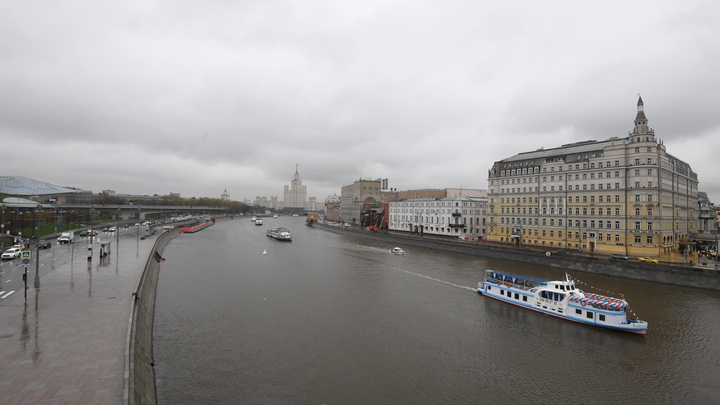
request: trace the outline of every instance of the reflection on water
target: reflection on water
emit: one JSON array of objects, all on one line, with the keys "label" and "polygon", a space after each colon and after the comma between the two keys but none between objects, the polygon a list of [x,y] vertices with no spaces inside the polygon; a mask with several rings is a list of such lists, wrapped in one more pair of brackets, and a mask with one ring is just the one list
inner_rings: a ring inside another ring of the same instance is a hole
[{"label": "reflection on water", "polygon": [[224,222],[196,234],[179,236],[166,247],[160,276],[155,323],[155,360],[160,404],[229,403],[425,404],[452,403],[546,403],[572,400],[581,403],[720,403],[718,372],[720,350],[714,341],[720,331],[720,293],[580,273],[572,275],[589,284],[624,294],[636,312],[651,325],[646,338],[572,323],[482,297],[473,290],[488,267],[552,280],[563,276],[559,270],[405,246],[406,256],[392,256],[384,243],[338,235],[303,225],[303,218],[283,217],[266,221],[292,230],[293,243],[283,243],[264,236],[266,230],[242,219]]}]

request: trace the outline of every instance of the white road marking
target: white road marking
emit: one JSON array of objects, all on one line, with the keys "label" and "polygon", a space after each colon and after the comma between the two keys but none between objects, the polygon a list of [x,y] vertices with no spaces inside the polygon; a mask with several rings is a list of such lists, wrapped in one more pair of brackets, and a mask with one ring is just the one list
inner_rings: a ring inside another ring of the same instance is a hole
[{"label": "white road marking", "polygon": [[1,299],[5,298],[14,293],[16,291],[13,291],[15,290],[11,291],[1,297],[0,298]]}]

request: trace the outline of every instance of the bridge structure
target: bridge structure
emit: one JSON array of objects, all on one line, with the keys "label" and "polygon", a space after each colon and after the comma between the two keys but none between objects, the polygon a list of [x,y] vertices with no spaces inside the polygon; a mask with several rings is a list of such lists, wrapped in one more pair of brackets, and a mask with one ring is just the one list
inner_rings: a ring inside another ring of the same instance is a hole
[{"label": "bridge structure", "polygon": [[9,202],[7,200],[3,203],[4,209],[12,211],[16,209],[24,211],[37,209],[38,208],[44,211],[69,212],[67,211],[101,213],[106,213],[117,215],[120,219],[125,220],[132,218],[137,218],[144,221],[147,215],[156,214],[189,215],[187,214],[206,214],[210,215],[223,214],[227,213],[227,207],[219,206],[180,206],[158,205],[145,205],[85,204],[50,204],[46,203],[42,204],[27,202]]}]

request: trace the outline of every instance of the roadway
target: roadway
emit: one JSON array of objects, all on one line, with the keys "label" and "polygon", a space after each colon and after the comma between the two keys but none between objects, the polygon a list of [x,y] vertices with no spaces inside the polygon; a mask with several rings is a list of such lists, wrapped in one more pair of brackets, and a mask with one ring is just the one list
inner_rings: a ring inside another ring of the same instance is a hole
[{"label": "roadway", "polygon": [[[32,289],[35,285],[36,275],[36,268],[39,269],[39,275],[40,285],[42,285],[43,276],[70,262],[72,268],[82,269],[87,266],[88,249],[91,237],[78,237],[76,231],[75,243],[65,244],[58,244],[55,239],[51,240],[52,244],[51,248],[37,251],[33,246],[32,252],[33,256],[27,268],[27,286]],[[116,254],[118,236],[121,241],[133,241],[142,237],[146,234],[145,227],[131,227],[127,229],[121,229],[115,233],[101,233],[93,238],[93,260],[91,264],[98,267],[108,266]],[[5,260],[0,263],[0,305],[2,305],[15,295],[23,295],[24,282],[22,278],[26,266],[22,265],[22,259]],[[111,254],[100,261],[99,254],[100,246],[98,239],[112,239]],[[121,242],[121,246],[127,250],[129,245],[136,249],[136,246]],[[39,263],[35,262],[39,251]]]}]

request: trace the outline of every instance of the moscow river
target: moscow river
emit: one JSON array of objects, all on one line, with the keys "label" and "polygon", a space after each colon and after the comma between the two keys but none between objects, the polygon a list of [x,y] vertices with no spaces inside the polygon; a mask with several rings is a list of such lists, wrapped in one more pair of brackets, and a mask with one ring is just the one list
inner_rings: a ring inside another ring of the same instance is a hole
[{"label": "moscow river", "polygon": [[[488,268],[548,279],[561,279],[562,270],[401,245],[407,254],[399,257],[388,252],[394,246],[304,226],[304,217],[264,218],[264,226],[256,226],[246,217],[235,217],[195,234],[180,235],[166,247],[160,275],[155,313],[154,356],[160,405],[191,404],[619,404],[720,404],[720,292],[716,292],[581,273],[571,274],[589,285],[624,294],[636,314],[650,325],[646,337],[581,325],[523,309],[478,295],[475,287]],[[293,242],[281,242],[265,236],[267,228],[281,225],[291,230]]]}]

